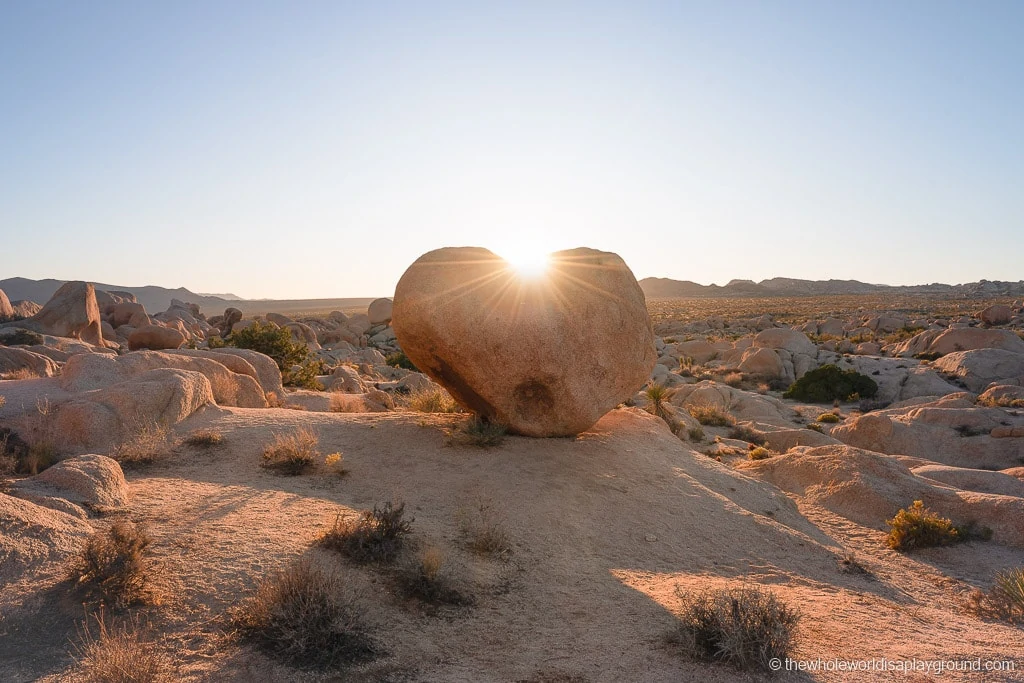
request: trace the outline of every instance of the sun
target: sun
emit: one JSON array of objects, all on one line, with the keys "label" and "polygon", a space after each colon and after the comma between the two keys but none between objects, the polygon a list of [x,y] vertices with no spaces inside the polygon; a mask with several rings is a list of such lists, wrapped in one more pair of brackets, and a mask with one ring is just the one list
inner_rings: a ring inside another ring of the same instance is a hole
[{"label": "sun", "polygon": [[498,255],[505,259],[520,276],[526,278],[538,278],[545,274],[551,264],[551,254],[545,250],[533,244],[524,243],[507,244],[503,248],[495,250]]}]

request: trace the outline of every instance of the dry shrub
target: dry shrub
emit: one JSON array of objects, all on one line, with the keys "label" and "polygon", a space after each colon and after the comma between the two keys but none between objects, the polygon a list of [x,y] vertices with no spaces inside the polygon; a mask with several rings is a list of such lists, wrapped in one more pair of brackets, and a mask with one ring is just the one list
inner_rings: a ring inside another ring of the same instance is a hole
[{"label": "dry shrub", "polygon": [[340,452],[335,452],[325,456],[324,461],[324,465],[327,471],[332,473],[340,477],[347,475],[348,471],[344,465],[344,455]]},{"label": "dry shrub", "polygon": [[776,454],[764,447],[757,447],[751,449],[748,454],[748,458],[752,461],[756,461],[766,459],[774,456]]},{"label": "dry shrub", "polygon": [[965,540],[965,535],[949,519],[944,518],[925,507],[922,501],[914,501],[912,506],[898,511],[894,518],[887,520],[890,530],[887,540],[888,547],[900,551],[909,551],[920,548],[950,545]]},{"label": "dry shrub", "polygon": [[198,448],[208,448],[221,445],[224,440],[223,435],[219,432],[208,429],[206,430],[198,430],[191,433],[185,440],[185,444],[191,447]]},{"label": "dry shrub", "polygon": [[0,375],[0,380],[7,380],[11,381],[33,379],[38,378],[41,376],[30,369],[31,368],[23,367],[1,374]]},{"label": "dry shrub", "polygon": [[230,621],[235,635],[273,657],[294,666],[318,669],[336,669],[373,658],[379,651],[363,622],[355,593],[337,574],[320,568],[307,557],[263,579],[253,596],[231,610]]},{"label": "dry shrub", "polygon": [[742,425],[735,425],[730,430],[728,436],[733,439],[742,440],[760,446],[766,442],[766,438],[764,434],[752,428]]},{"label": "dry shrub", "polygon": [[150,418],[139,417],[124,428],[129,435],[111,450],[110,456],[122,464],[147,464],[168,456],[174,445],[171,435],[171,429],[167,425]]},{"label": "dry shrub", "polygon": [[705,434],[701,426],[697,425],[699,426],[688,428],[687,433],[688,439],[693,442],[698,443],[702,442],[705,438]]},{"label": "dry shrub", "polygon": [[484,448],[499,446],[504,440],[507,434],[507,429],[504,425],[484,420],[478,416],[474,417],[453,429],[446,430],[445,434],[447,444],[451,446],[468,446]]},{"label": "dry shrub", "polygon": [[277,393],[272,391],[270,391],[265,393],[268,407],[273,408],[280,408],[284,407],[283,403]]},{"label": "dry shrub", "polygon": [[841,420],[840,416],[833,412],[828,412],[820,414],[817,418],[817,422],[824,423],[834,424],[840,422]]},{"label": "dry shrub", "polygon": [[725,427],[735,424],[735,420],[732,416],[710,403],[696,403],[685,406],[690,415],[701,424],[706,426]]},{"label": "dry shrub", "polygon": [[981,616],[998,619],[1014,624],[1024,625],[1024,567],[1018,567],[997,573],[992,587],[988,592],[976,591],[971,596],[973,610]]},{"label": "dry shrub", "polygon": [[444,388],[437,386],[433,387],[414,392],[408,397],[407,404],[409,409],[415,412],[430,413],[454,413],[461,412],[461,408]]},{"label": "dry shrub", "polygon": [[150,628],[141,626],[135,618],[119,625],[108,624],[102,612],[94,617],[98,631],[96,635],[92,633],[87,619],[80,628],[80,642],[74,645],[76,663],[74,680],[83,683],[171,683],[178,680],[172,660],[156,640]]},{"label": "dry shrub", "polygon": [[733,372],[728,374],[724,378],[724,383],[733,388],[738,388],[742,385],[744,378],[743,374],[739,372]]},{"label": "dry shrub", "polygon": [[502,558],[507,557],[512,551],[511,541],[505,529],[500,515],[491,503],[483,499],[479,499],[471,505],[460,508],[455,515],[461,532],[468,548],[479,554]]},{"label": "dry shrub", "polygon": [[368,412],[364,401],[360,398],[354,398],[353,395],[344,393],[339,391],[331,392],[330,399],[330,411],[338,413],[361,413]]},{"label": "dry shrub", "polygon": [[769,671],[771,659],[785,659],[791,651],[799,615],[784,604],[770,591],[753,587],[746,588],[706,590],[699,592],[676,591],[682,602],[679,615],[679,628],[674,638],[688,655],[698,660],[724,662],[741,669]]},{"label": "dry shrub", "polygon": [[301,474],[311,469],[320,455],[318,448],[318,437],[313,430],[304,427],[298,429],[290,434],[277,434],[272,441],[264,447],[261,466],[288,475],[296,475]]},{"label": "dry shrub", "polygon": [[429,547],[417,556],[412,558],[400,567],[395,576],[396,583],[404,595],[432,605],[443,605],[458,606],[469,605],[474,602],[473,596],[456,589],[456,581],[447,567],[442,551],[435,547]]},{"label": "dry shrub", "polygon": [[339,552],[357,562],[388,562],[393,560],[404,547],[405,537],[412,532],[413,518],[406,520],[404,516],[405,503],[394,504],[388,500],[383,506],[375,505],[372,511],[365,511],[357,518],[342,519],[340,515],[335,519],[333,526],[317,541],[321,547]]},{"label": "dry shrub", "polygon": [[90,596],[98,598],[107,604],[120,608],[139,603],[153,601],[154,565],[145,554],[152,540],[144,528],[127,522],[115,522],[106,533],[100,532],[93,534],[73,561],[69,570],[69,577]]}]

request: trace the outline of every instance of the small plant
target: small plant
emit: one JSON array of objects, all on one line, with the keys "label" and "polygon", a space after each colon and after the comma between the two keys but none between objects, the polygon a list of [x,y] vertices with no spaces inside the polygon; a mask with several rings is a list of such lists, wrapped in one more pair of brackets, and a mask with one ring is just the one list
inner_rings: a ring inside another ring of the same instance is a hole
[{"label": "small plant", "polygon": [[198,430],[191,433],[185,440],[185,444],[191,447],[198,448],[209,448],[221,445],[224,439],[222,434],[213,430]]},{"label": "small plant", "polygon": [[727,374],[724,378],[724,383],[731,387],[735,388],[739,388],[742,384],[744,378],[742,373],[738,372],[734,372]]},{"label": "small plant", "polygon": [[747,457],[752,461],[756,461],[766,459],[774,456],[776,454],[764,447],[760,446],[750,450]]},{"label": "small plant", "polygon": [[744,425],[735,425],[730,430],[728,434],[729,438],[741,440],[757,445],[763,445],[766,441],[764,434]]},{"label": "small plant", "polygon": [[1003,618],[1016,623],[1024,623],[1024,567],[1013,568],[996,574],[994,585],[990,593],[991,600],[998,606]]},{"label": "small plant", "polygon": [[390,366],[400,368],[412,371],[419,372],[418,368],[417,368],[403,351],[397,351],[385,356],[385,362]]},{"label": "small plant", "polygon": [[950,545],[965,540],[965,536],[949,519],[941,517],[924,506],[922,501],[918,500],[909,507],[898,511],[894,518],[887,521],[890,530],[887,540],[888,548],[906,552],[921,548]]},{"label": "small plant", "polygon": [[365,511],[357,518],[342,519],[339,515],[330,529],[319,539],[318,544],[325,548],[337,551],[358,562],[391,562],[403,547],[406,536],[412,532],[413,518],[405,519],[404,514],[405,507],[404,502],[396,505],[389,501],[382,506],[375,505],[372,511]]},{"label": "small plant", "polygon": [[470,446],[484,448],[499,446],[504,440],[507,434],[507,428],[503,425],[485,420],[478,416],[474,417],[455,428],[446,431],[446,437],[448,445],[455,446]]},{"label": "small plant", "polygon": [[74,645],[74,653],[76,664],[73,680],[83,683],[171,683],[178,680],[171,659],[156,641],[150,629],[142,627],[136,618],[119,625],[108,624],[102,611],[93,617],[98,630],[94,636],[87,619],[79,629],[79,642]]},{"label": "small plant", "polygon": [[923,353],[918,353],[911,356],[915,359],[930,362],[936,360],[944,355],[937,352],[921,352]]},{"label": "small plant", "polygon": [[348,472],[344,465],[344,458],[343,454],[339,452],[335,452],[325,456],[324,461],[325,468],[330,472],[340,477],[345,476]]},{"label": "small plant", "polygon": [[261,466],[291,476],[302,474],[311,470],[320,454],[318,450],[318,437],[311,429],[303,427],[290,434],[279,434],[268,444],[264,447]]},{"label": "small plant", "polygon": [[697,420],[700,424],[707,426],[724,427],[735,424],[734,418],[710,403],[695,403],[687,406],[687,410],[691,416]]},{"label": "small plant", "polygon": [[264,354],[274,359],[282,373],[288,372],[293,365],[300,365],[306,361],[309,351],[305,344],[295,341],[288,329],[279,327],[273,323],[256,320],[251,325],[232,334],[225,340],[226,344],[234,347],[254,350]]},{"label": "small plant", "polygon": [[784,398],[793,399],[815,403],[825,403],[840,400],[849,400],[855,393],[858,397],[871,398],[877,393],[878,385],[874,380],[853,370],[842,370],[831,363],[806,373],[785,392]]},{"label": "small plant", "polygon": [[700,425],[692,427],[687,430],[687,435],[689,440],[695,443],[700,443],[705,439],[705,435],[704,431]]},{"label": "small plant", "polygon": [[482,499],[471,505],[459,509],[456,515],[460,530],[465,539],[467,547],[479,554],[502,558],[506,557],[513,551],[511,542],[498,513],[490,502]]},{"label": "small plant", "polygon": [[107,604],[120,608],[146,601],[151,597],[153,567],[145,553],[153,541],[146,531],[137,525],[125,522],[115,522],[105,534],[100,532],[92,535],[69,568],[69,577],[89,594],[102,600]]},{"label": "small plant", "polygon": [[368,412],[364,400],[358,396],[338,391],[332,391],[330,394],[330,411],[337,413],[359,413]]},{"label": "small plant", "polygon": [[151,463],[169,455],[173,446],[170,427],[160,422],[145,418],[140,418],[124,428],[129,436],[111,450],[110,457],[123,464],[133,465]]},{"label": "small plant", "polygon": [[443,388],[439,386],[432,387],[414,392],[408,397],[407,404],[409,409],[415,412],[430,413],[454,413],[461,412],[461,409],[449,393]]},{"label": "small plant", "polygon": [[851,553],[846,553],[838,558],[838,564],[841,571],[848,574],[856,574],[866,576],[871,576],[871,572],[861,564],[857,558]]},{"label": "small plant", "polygon": [[834,424],[840,422],[841,420],[840,416],[833,412],[826,412],[819,415],[818,414],[817,421],[821,423],[825,423]]},{"label": "small plant", "polygon": [[40,345],[44,344],[44,338],[41,334],[21,328],[19,328],[12,334],[0,337],[0,345],[9,346],[25,345],[28,346]]},{"label": "small plant", "polygon": [[645,408],[649,413],[668,421],[671,416],[668,407],[670,399],[675,395],[676,391],[661,384],[653,383],[644,392],[648,402]]},{"label": "small plant", "polygon": [[282,373],[282,381],[285,386],[300,388],[315,391],[323,391],[324,387],[317,378],[320,375],[325,373],[323,366],[320,361],[313,361],[306,362],[291,367]]},{"label": "small plant", "polygon": [[405,595],[433,605],[444,605],[457,606],[473,604],[473,597],[458,590],[446,569],[442,552],[437,547],[429,547],[418,556],[413,558],[402,566],[396,574],[396,580],[400,589]]},{"label": "small plant", "polygon": [[307,558],[269,576],[260,583],[255,594],[231,611],[230,619],[234,634],[242,640],[253,644],[263,652],[279,660],[295,666],[316,669],[336,669],[371,659],[380,652],[363,624],[355,595],[337,574],[321,569]]},{"label": "small plant", "polygon": [[959,425],[953,428],[961,438],[962,437],[967,438],[982,435],[987,433],[986,431],[967,425]]},{"label": "small plant", "polygon": [[27,367],[23,367],[0,374],[0,380],[13,381],[25,380],[38,378],[40,376]]},{"label": "small plant", "polygon": [[824,429],[821,424],[815,423],[806,424],[806,428],[810,430],[815,431],[819,433],[824,433]]},{"label": "small plant", "polygon": [[679,643],[688,655],[698,660],[723,662],[741,669],[771,671],[772,660],[784,660],[791,651],[799,615],[784,604],[772,592],[756,588],[706,590],[698,593],[676,590],[682,602],[679,617],[679,628],[674,640]]}]

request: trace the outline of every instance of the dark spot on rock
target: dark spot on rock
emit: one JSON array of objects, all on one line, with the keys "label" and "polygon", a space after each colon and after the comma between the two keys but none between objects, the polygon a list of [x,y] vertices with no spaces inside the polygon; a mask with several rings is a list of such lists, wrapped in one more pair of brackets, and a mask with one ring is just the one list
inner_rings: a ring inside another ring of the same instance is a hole
[{"label": "dark spot on rock", "polygon": [[532,422],[541,422],[555,409],[555,399],[550,388],[540,380],[531,379],[518,384],[513,393],[516,411],[523,417]]}]

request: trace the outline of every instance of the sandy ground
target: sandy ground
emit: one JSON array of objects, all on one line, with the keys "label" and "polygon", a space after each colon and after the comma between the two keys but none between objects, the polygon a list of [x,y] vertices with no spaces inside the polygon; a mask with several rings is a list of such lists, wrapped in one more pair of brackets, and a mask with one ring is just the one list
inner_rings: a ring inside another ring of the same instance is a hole
[{"label": "sandy ground", "polygon": [[[181,681],[393,680],[398,681],[737,681],[758,679],[729,668],[688,662],[668,642],[679,587],[764,584],[802,614],[796,654],[797,659],[1015,659],[1018,673],[870,674],[784,674],[784,680],[1024,680],[1024,630],[979,620],[964,609],[970,589],[987,586],[995,570],[1024,564],[1024,551],[979,542],[903,556],[884,547],[882,530],[863,528],[823,510],[793,501],[774,488],[689,449],[654,418],[636,409],[615,410],[578,438],[541,440],[513,437],[491,450],[446,446],[442,428],[455,418],[409,414],[325,414],[286,410],[207,409],[180,426],[180,434],[206,427],[223,433],[225,444],[205,451],[182,446],[165,462],[126,472],[133,497],[130,509],[91,520],[98,529],[121,517],[146,523],[155,539],[153,553],[164,569],[166,600],[143,611],[176,655]],[[263,575],[308,552],[339,568],[360,593],[387,657],[342,675],[297,672],[223,637],[225,611],[249,594]],[[418,542],[439,547],[478,598],[475,607],[430,611],[402,599],[370,568],[353,566],[310,545],[338,514],[351,514],[389,499],[406,501]],[[59,567],[50,567],[3,588],[0,594],[0,681],[60,680],[73,659],[69,652],[85,610],[70,597]],[[281,476],[259,468],[261,449],[275,434],[302,426],[317,430],[322,453],[342,452],[349,472],[343,479],[323,470],[296,477]],[[479,500],[493,505],[515,545],[506,560],[479,557],[465,549],[458,516]],[[845,573],[837,559],[849,551],[871,574]]]}]

